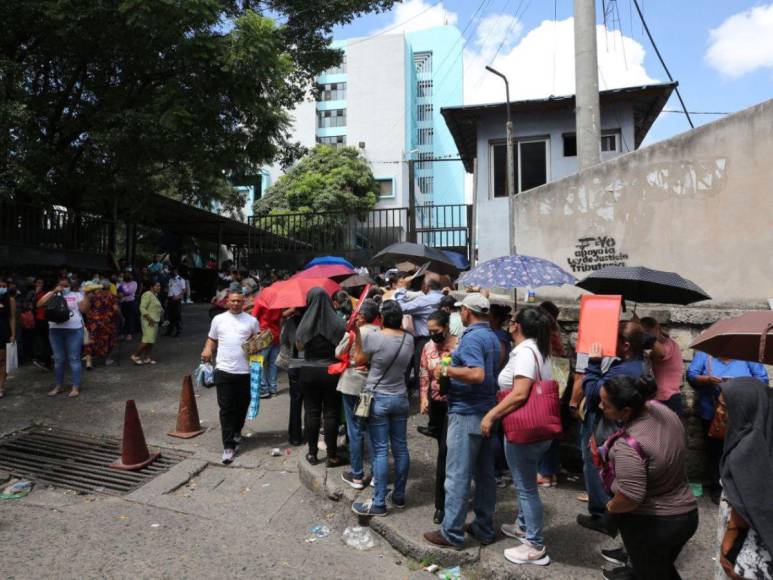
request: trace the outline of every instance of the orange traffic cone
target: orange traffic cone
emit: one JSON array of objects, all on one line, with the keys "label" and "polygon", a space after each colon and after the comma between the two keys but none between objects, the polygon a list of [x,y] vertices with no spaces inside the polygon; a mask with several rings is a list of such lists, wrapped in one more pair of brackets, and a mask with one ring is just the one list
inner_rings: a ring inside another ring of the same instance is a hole
[{"label": "orange traffic cone", "polygon": [[110,465],[111,468],[130,471],[135,471],[141,469],[154,461],[160,456],[159,452],[150,453],[147,446],[137,409],[134,400],[126,401],[124,428],[121,457]]},{"label": "orange traffic cone", "polygon": [[176,426],[175,430],[167,434],[170,436],[184,438],[192,438],[202,433],[206,430],[201,427],[191,377],[190,375],[186,375],[183,379],[182,389],[181,394]]}]

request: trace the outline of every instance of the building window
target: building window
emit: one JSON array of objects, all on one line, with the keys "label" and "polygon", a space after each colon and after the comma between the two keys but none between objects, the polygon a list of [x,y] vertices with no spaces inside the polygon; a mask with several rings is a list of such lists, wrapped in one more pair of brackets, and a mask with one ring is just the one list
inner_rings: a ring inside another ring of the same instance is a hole
[{"label": "building window", "polygon": [[430,176],[423,177],[418,177],[418,188],[420,193],[430,195],[433,193],[434,177]]},{"label": "building window", "polygon": [[[514,164],[515,192],[521,192],[547,183],[549,176],[548,156],[549,146],[549,139],[531,139],[517,141],[516,146]],[[491,190],[493,197],[507,197],[506,177],[507,173],[507,150],[506,143],[493,143],[491,147]]]},{"label": "building window", "polygon": [[563,157],[576,157],[577,153],[577,143],[575,134],[563,134]]},{"label": "building window", "polygon": [[617,133],[611,133],[607,134],[602,134],[601,139],[601,152],[618,152],[619,150]]},{"label": "building window", "polygon": [[[620,152],[620,146],[619,131],[615,130],[611,131],[604,131],[601,136],[600,149],[603,152]],[[563,134],[563,157],[575,157],[577,154],[577,147],[576,134],[573,133]]]},{"label": "building window", "polygon": [[417,74],[418,73],[432,73],[432,52],[420,52],[414,54],[414,61]]},{"label": "building window", "polygon": [[382,178],[384,179],[377,178],[376,181],[378,188],[378,198],[394,198],[394,184],[392,178]]},{"label": "building window", "polygon": [[431,128],[423,128],[418,130],[418,145],[423,146],[431,146],[433,143],[433,138],[434,130]]},{"label": "building window", "polygon": [[346,135],[339,135],[337,136],[322,136],[324,137],[317,136],[316,141],[318,144],[331,145],[335,147],[342,147],[346,146]]},{"label": "building window", "polygon": [[318,125],[319,128],[342,127],[346,127],[346,109],[334,109],[330,110],[323,110],[317,111]]},{"label": "building window", "polygon": [[417,98],[427,98],[432,97],[433,82],[430,80],[423,80],[417,82]]},{"label": "building window", "polygon": [[418,122],[432,122],[433,105],[429,104],[422,104],[417,106],[417,118]]},{"label": "building window", "polygon": [[319,85],[320,94],[319,94],[318,101],[346,100],[346,82],[341,83],[331,83]]},{"label": "building window", "polygon": [[340,74],[346,73],[346,67],[347,61],[346,52],[342,50],[342,59],[339,65],[326,70],[322,73],[323,75]]},{"label": "building window", "polygon": [[421,170],[428,170],[432,169],[432,162],[430,161],[433,157],[433,155],[430,151],[429,153],[419,153],[418,158],[420,159],[416,165],[416,169]]}]

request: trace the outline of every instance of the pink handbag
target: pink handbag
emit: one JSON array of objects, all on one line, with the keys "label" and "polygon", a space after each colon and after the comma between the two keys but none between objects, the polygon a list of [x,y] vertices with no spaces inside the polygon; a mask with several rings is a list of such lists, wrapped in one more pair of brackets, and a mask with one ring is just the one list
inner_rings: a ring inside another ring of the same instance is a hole
[{"label": "pink handbag", "polygon": [[[526,403],[514,411],[502,418],[502,426],[508,442],[521,444],[538,442],[558,438],[562,433],[562,425],[560,415],[559,388],[556,380],[542,380],[539,368],[539,361],[534,351],[530,349],[537,364],[537,380],[533,383]],[[509,395],[512,389],[497,392],[497,403]]]}]

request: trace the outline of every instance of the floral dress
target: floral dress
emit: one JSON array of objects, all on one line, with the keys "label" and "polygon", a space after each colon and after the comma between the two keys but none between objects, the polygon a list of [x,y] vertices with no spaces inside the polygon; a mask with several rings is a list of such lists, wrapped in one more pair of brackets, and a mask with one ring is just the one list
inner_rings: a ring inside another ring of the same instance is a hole
[{"label": "floral dress", "polygon": [[85,348],[85,353],[97,358],[106,358],[116,345],[117,341],[117,324],[115,308],[117,301],[116,297],[108,290],[99,290],[92,293],[90,301],[90,309],[86,317],[86,327],[89,333],[90,341]]}]

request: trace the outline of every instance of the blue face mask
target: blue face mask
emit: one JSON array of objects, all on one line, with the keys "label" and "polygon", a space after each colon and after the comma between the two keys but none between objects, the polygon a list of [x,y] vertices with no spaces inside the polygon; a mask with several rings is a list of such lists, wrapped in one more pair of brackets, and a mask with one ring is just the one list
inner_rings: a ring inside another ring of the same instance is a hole
[{"label": "blue face mask", "polygon": [[69,289],[71,288],[66,288],[62,290],[62,294],[65,296],[69,294],[71,290]]},{"label": "blue face mask", "polygon": [[0,287],[0,296],[2,296],[6,294],[8,289],[6,288],[8,287]]}]

